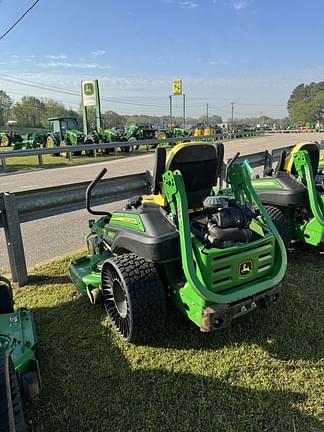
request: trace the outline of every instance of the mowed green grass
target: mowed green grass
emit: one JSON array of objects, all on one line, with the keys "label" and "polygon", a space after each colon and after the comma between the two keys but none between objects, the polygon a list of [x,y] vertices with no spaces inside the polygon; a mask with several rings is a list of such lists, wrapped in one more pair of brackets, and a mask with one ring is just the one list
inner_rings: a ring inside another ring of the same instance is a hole
[{"label": "mowed green grass", "polygon": [[315,250],[298,249],[289,256],[290,264],[280,302],[266,311],[261,310],[237,320],[230,329],[205,335],[170,307],[168,322],[164,331],[147,346],[127,345],[118,338],[107,319],[102,306],[91,306],[85,298],[81,298],[67,276],[70,256],[39,267],[32,273],[30,286],[15,290],[16,306],[26,306],[33,310],[40,344],[43,352],[41,395],[27,409],[26,416],[30,431],[56,432],[61,431],[146,431],[280,432],[324,432],[324,328],[323,254]]},{"label": "mowed green grass", "polygon": [[[142,146],[139,150],[126,153],[119,151],[116,154],[112,153],[105,155],[99,153],[96,158],[84,155],[80,156],[73,156],[71,161],[65,156],[61,156],[43,155],[43,164],[40,168],[55,168],[67,166],[79,165],[112,160],[139,155],[142,155],[146,148]],[[38,156],[25,156],[23,157],[15,157],[6,159],[7,172],[11,172],[34,169],[39,167]],[[0,173],[3,173],[3,169],[0,162]],[[9,149],[4,147],[0,147],[0,153],[4,149]]]}]

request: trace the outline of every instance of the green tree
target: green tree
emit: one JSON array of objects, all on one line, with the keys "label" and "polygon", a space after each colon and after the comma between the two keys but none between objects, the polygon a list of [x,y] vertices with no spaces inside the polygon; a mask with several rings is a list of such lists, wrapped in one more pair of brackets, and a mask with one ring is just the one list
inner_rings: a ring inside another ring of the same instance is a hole
[{"label": "green tree", "polygon": [[204,115],[198,118],[197,122],[199,123],[203,123],[207,124],[207,123],[211,125],[215,125],[221,123],[222,123],[222,117],[219,115],[215,115],[215,114],[213,115],[208,117],[208,121],[206,115]]},{"label": "green tree", "polygon": [[36,127],[41,127],[41,119],[43,119],[46,114],[46,105],[38,99],[32,96],[23,96],[20,102],[18,102],[13,106],[12,111],[16,119],[19,126]]},{"label": "green tree", "polygon": [[317,83],[312,82],[308,85],[302,84],[298,85],[292,92],[287,104],[288,111],[292,122],[299,125],[314,124],[321,120],[322,113],[324,108],[324,81]]},{"label": "green tree", "polygon": [[8,121],[10,113],[10,109],[12,105],[12,100],[8,94],[4,91],[0,89],[0,125],[3,125]]},{"label": "green tree", "polygon": [[121,128],[125,126],[126,120],[125,116],[120,115],[117,113],[113,111],[107,111],[102,115],[102,119],[104,128],[109,128],[114,127]]},{"label": "green tree", "polygon": [[46,128],[48,125],[48,118],[61,116],[68,117],[76,117],[80,121],[79,114],[77,111],[71,109],[67,109],[63,104],[56,101],[52,99],[50,99],[45,102],[45,110],[42,118],[41,121],[42,126]]}]

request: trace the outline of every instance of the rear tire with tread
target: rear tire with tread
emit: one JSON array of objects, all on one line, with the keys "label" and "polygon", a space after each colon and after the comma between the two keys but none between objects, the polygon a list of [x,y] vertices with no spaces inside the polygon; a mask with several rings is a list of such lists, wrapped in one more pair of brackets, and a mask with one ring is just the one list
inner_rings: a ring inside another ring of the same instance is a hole
[{"label": "rear tire with tread", "polygon": [[280,208],[273,206],[267,205],[265,207],[268,213],[271,218],[273,223],[277,229],[284,243],[286,248],[288,249],[290,245],[293,238],[293,233],[290,221],[288,219]]},{"label": "rear tire with tread", "polygon": [[0,353],[0,432],[26,432],[22,403],[16,374],[10,355],[7,353]]},{"label": "rear tire with tread", "polygon": [[142,258],[133,253],[127,253],[110,259],[105,262],[102,268],[102,287],[103,301],[107,314],[122,338],[128,342],[139,343],[144,341],[155,333],[159,332],[165,323],[167,312],[166,291],[160,279],[157,269],[153,263]]}]

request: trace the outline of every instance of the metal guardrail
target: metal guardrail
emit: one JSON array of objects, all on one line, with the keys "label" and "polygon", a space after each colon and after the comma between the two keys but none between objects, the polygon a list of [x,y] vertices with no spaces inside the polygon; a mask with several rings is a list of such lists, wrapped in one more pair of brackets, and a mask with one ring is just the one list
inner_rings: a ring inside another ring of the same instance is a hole
[{"label": "metal guardrail", "polygon": [[[25,285],[28,281],[27,269],[23,243],[20,224],[29,221],[69,212],[83,208],[85,208],[85,192],[89,182],[83,182],[74,184],[27,191],[15,193],[0,193],[0,227],[4,228],[6,242],[12,278],[13,282],[17,282],[19,286]],[[151,182],[151,177],[149,172],[148,172],[102,180],[97,186],[93,192],[93,197],[92,201],[93,205],[98,205],[126,198],[133,194],[138,195],[148,193]]]},{"label": "metal guardrail", "polygon": [[276,130],[264,131],[265,133],[274,134],[288,134],[295,133],[293,134],[300,133],[300,134],[307,133],[317,133],[324,132],[324,129],[308,129],[304,130],[296,129],[291,129],[287,130],[287,129],[285,130]]},{"label": "metal guardrail", "polygon": [[[239,156],[237,159],[238,162],[241,162],[247,159],[252,168],[257,168],[255,167],[263,166],[264,168],[265,169],[272,165],[272,161],[271,154],[266,149],[265,151],[246,155]],[[227,159],[227,164],[231,163],[232,158]]]},{"label": "metal guardrail", "polygon": [[38,157],[38,162],[39,166],[43,166],[43,160],[42,156],[47,155],[56,155],[60,153],[66,153],[70,161],[74,153],[83,151],[92,152],[93,156],[96,157],[98,150],[104,150],[111,149],[115,151],[117,148],[124,147],[131,147],[142,145],[147,146],[147,148],[159,145],[159,144],[174,143],[186,141],[186,142],[195,141],[208,141],[229,140],[250,137],[259,135],[264,133],[256,132],[243,132],[241,133],[215,134],[216,135],[194,137],[194,136],[172,138],[168,138],[164,140],[154,139],[129,142],[128,141],[122,142],[121,141],[108,143],[102,142],[95,144],[85,144],[74,146],[63,146],[48,148],[43,148],[20,150],[15,150],[0,152],[0,159],[3,172],[7,172],[7,168],[6,159],[9,159],[19,157],[34,156]]},{"label": "metal guardrail", "polygon": [[[0,193],[0,228],[4,228],[12,278],[21,287],[28,282],[27,270],[20,224],[26,222],[85,208],[85,190],[90,182],[82,182],[73,184],[13,193]],[[151,176],[148,171],[142,173],[113,178],[104,179],[98,184],[93,193],[93,206],[127,198],[132,195],[149,193],[151,182]],[[278,160],[282,150],[290,152],[293,146],[273,150],[271,155],[267,150],[238,157],[238,161],[247,159],[253,169],[262,165],[265,169],[270,167]],[[324,139],[320,144],[324,151]],[[224,163],[223,175],[227,166]]]}]

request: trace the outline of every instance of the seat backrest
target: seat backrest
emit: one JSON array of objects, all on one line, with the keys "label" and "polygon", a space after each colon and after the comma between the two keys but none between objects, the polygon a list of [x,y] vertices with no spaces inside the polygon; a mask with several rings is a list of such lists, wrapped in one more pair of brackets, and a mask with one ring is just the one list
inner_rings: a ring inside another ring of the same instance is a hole
[{"label": "seat backrest", "polygon": [[311,142],[309,143],[303,143],[296,146],[294,148],[292,152],[286,162],[285,169],[293,175],[297,176],[297,172],[293,162],[293,154],[297,152],[298,151],[303,150],[307,151],[309,156],[314,176],[317,173],[319,164],[320,152],[319,145],[315,142]]},{"label": "seat backrest", "polygon": [[189,143],[176,146],[169,154],[167,161],[166,168],[173,171],[180,170],[184,181],[189,208],[201,208],[205,197],[209,195],[213,186],[216,185],[222,163],[219,159],[223,154],[223,145],[216,145],[204,143]]}]

